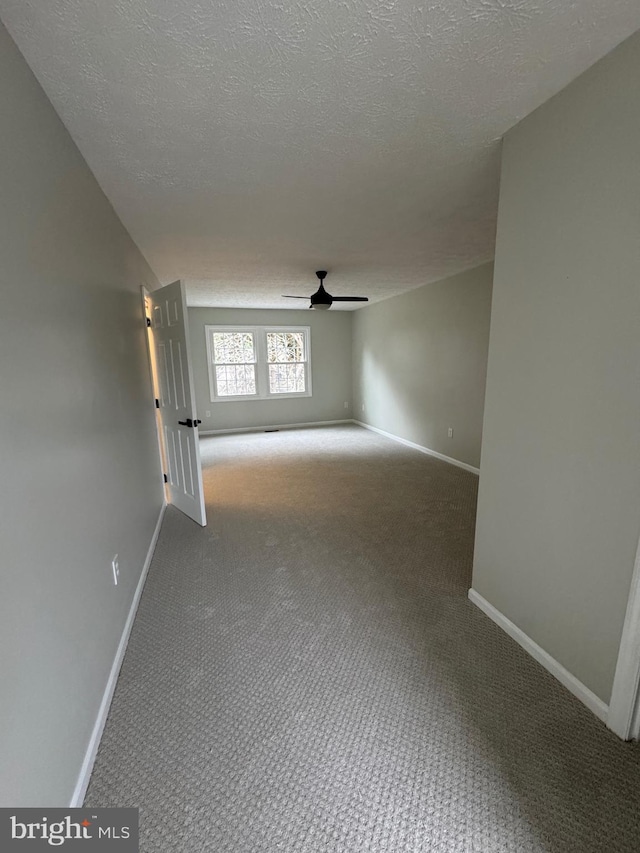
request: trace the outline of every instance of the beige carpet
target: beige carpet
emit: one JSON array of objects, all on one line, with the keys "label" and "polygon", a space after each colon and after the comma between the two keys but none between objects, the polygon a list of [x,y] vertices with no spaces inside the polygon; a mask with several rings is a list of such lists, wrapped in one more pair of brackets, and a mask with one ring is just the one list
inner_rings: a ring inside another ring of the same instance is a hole
[{"label": "beige carpet", "polygon": [[170,507],[164,522],[86,800],[92,806],[139,806],[142,852],[216,853],[381,853],[531,851],[590,853],[640,850],[640,746],[620,743],[599,721],[467,600],[472,554],[477,477],[354,426],[208,438],[202,441],[209,525],[204,531]]}]

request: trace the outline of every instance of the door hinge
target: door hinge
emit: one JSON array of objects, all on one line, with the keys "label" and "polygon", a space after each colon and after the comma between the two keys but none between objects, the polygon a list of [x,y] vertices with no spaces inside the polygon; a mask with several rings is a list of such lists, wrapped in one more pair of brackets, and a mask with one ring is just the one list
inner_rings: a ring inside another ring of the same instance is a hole
[{"label": "door hinge", "polygon": [[158,410],[160,407],[159,399],[157,398],[155,398],[155,405]]},{"label": "door hinge", "polygon": [[147,327],[151,327],[151,319],[148,317],[146,317],[146,325]]},{"label": "door hinge", "polygon": [[164,475],[163,473],[164,482],[167,483],[168,483],[168,478],[166,472]]}]

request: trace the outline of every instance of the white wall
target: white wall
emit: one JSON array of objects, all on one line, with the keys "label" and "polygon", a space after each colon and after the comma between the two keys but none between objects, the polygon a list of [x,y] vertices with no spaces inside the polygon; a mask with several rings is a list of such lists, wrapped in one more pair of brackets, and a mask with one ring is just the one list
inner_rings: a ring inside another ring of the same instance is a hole
[{"label": "white wall", "polygon": [[640,524],[640,112],[637,106],[640,77],[640,36],[636,34],[507,134],[504,142],[473,587],[602,699],[609,702]]},{"label": "white wall", "polygon": [[[353,362],[354,366],[354,418],[473,466],[479,466],[491,302],[492,264],[485,265],[358,310],[354,316]],[[453,427],[453,438],[448,437],[448,427]]]},{"label": "white wall", "polygon": [[[163,499],[139,290],[142,282],[153,288],[157,282],[121,224],[5,29],[0,25],[0,285],[0,353],[2,488],[0,499],[0,685],[0,806],[68,806]],[[110,560],[118,552],[122,585],[112,584]]]},{"label": "white wall", "polygon": [[[191,348],[198,416],[202,421],[201,431],[316,422],[351,418],[352,381],[351,376],[351,312],[339,311],[224,309],[215,308],[189,308]],[[311,327],[312,397],[286,399],[213,403],[210,398],[205,331],[205,325],[303,325]]]}]

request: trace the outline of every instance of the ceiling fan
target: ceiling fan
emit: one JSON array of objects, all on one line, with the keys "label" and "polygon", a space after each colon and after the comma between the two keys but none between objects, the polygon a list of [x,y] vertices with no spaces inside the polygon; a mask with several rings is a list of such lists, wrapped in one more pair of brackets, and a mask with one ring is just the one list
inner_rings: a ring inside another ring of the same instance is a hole
[{"label": "ceiling fan", "polygon": [[327,275],[327,271],[322,270],[315,273],[320,282],[318,290],[309,297],[283,295],[283,298],[310,299],[310,308],[325,310],[329,309],[333,302],[367,302],[369,297],[361,297],[355,296],[351,297],[343,296],[333,296],[324,289],[323,281]]}]

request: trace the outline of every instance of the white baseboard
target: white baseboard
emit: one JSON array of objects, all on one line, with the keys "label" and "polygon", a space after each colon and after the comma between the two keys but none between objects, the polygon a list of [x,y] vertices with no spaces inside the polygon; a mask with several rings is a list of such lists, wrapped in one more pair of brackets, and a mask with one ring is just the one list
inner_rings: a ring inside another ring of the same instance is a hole
[{"label": "white baseboard", "polygon": [[431,456],[475,474],[479,476],[480,470],[469,464],[445,455],[431,449],[408,440],[366,423],[353,419],[354,423],[364,428],[377,433],[397,442]]},{"label": "white baseboard", "polygon": [[136,589],[106,685],[101,703],[70,804],[71,808],[82,807],[100,742],[108,714],[135,617],[155,548],[166,508],[166,502],[161,508],[145,561]]},{"label": "white baseboard", "polygon": [[339,420],[330,420],[326,421],[280,424],[227,429],[211,430],[200,430],[199,435],[203,436],[255,432],[261,432],[267,430],[282,430],[303,428],[310,427],[318,427],[352,423],[352,419],[343,419]]},{"label": "white baseboard", "polygon": [[469,599],[548,671],[601,720],[606,723],[608,716],[608,706],[588,688],[534,641],[475,590],[471,588],[468,594]]}]

